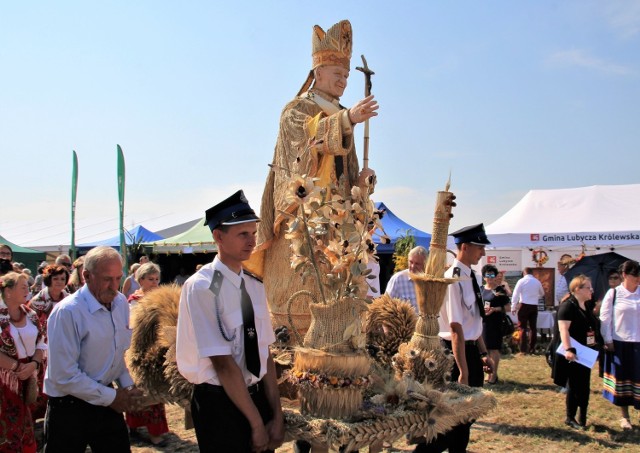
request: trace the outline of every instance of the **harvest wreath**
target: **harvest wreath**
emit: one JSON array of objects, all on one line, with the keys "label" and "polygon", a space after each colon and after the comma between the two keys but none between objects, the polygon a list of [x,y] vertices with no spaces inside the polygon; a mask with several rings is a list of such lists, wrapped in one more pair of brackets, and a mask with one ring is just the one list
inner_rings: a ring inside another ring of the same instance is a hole
[{"label": "harvest wreath", "polygon": [[549,260],[548,255],[544,250],[539,249],[537,250],[533,250],[532,253],[532,260],[536,263],[538,267],[543,267],[548,261]]}]

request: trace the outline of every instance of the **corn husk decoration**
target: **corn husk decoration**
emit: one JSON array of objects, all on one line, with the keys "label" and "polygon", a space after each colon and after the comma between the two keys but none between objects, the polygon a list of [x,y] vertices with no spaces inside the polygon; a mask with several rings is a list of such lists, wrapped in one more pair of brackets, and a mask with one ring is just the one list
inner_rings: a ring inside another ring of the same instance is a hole
[{"label": "corn husk decoration", "polygon": [[445,278],[444,274],[446,267],[447,239],[450,220],[453,216],[452,209],[455,205],[455,195],[449,191],[450,185],[450,176],[443,191],[438,191],[435,207],[430,252],[426,262],[424,274],[409,274],[415,286],[418,308],[420,313],[415,332],[409,343],[411,351],[430,351],[440,347],[440,342],[438,336],[439,328],[437,319],[445,297],[448,285],[459,280],[454,278]]}]

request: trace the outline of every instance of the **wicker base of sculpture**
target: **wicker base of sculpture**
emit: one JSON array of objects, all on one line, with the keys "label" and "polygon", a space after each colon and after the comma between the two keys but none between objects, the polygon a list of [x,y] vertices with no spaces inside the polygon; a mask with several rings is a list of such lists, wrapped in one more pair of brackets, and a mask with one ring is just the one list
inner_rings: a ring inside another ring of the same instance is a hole
[{"label": "wicker base of sculpture", "polygon": [[479,389],[473,389],[450,383],[449,390],[443,393],[436,391],[429,392],[434,396],[418,403],[416,408],[398,408],[388,414],[364,418],[359,421],[349,422],[305,415],[286,405],[284,411],[287,440],[305,440],[315,447],[335,450],[352,451],[375,445],[381,447],[383,442],[392,443],[405,435],[416,437],[424,436],[427,441],[434,439],[437,435],[448,431],[455,426],[477,419],[496,407],[496,400],[494,396]]},{"label": "wicker base of sculpture", "polygon": [[320,418],[343,419],[349,418],[359,410],[362,406],[364,386],[359,383],[368,377],[370,366],[370,359],[361,353],[357,354],[339,353],[327,353],[319,350],[302,348],[295,351],[294,366],[291,373],[294,378],[298,377],[298,397],[302,414]]},{"label": "wicker base of sculpture", "polygon": [[364,345],[366,336],[363,331],[364,317],[367,307],[364,302],[351,299],[345,299],[323,304],[310,304],[312,321],[304,340],[304,347],[296,350],[293,368],[290,373],[299,386],[300,409],[303,414],[327,418],[346,419],[358,411],[362,403],[362,393],[368,378],[371,361],[365,351],[354,344],[354,339],[360,339]]}]

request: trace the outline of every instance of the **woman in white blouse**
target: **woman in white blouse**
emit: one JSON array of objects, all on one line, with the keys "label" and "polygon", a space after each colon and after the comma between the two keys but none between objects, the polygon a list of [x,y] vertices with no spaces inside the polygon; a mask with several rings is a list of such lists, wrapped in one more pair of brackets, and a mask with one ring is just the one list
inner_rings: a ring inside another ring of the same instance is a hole
[{"label": "woman in white blouse", "polygon": [[42,363],[43,353],[46,348],[43,331],[38,320],[36,313],[25,306],[29,292],[27,276],[21,273],[10,272],[0,278],[0,290],[5,306],[0,308],[0,437],[6,441],[0,448],[1,451],[36,452],[36,446],[33,423],[29,405],[36,401],[37,391],[36,375]]},{"label": "woman in white blouse", "polygon": [[622,284],[608,291],[603,299],[600,312],[601,326],[601,331],[605,344],[604,388],[603,395],[615,405],[620,407],[622,417],[619,424],[623,430],[631,430],[632,426],[629,414],[629,406],[633,405],[636,409],[640,409],[640,288],[640,265],[637,261],[629,260],[622,264],[620,268],[623,280]]}]

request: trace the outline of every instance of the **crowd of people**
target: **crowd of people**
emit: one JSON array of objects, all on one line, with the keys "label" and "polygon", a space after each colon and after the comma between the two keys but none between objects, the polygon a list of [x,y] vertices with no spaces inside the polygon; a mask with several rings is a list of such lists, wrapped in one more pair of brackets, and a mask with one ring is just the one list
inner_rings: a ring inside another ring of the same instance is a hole
[{"label": "crowd of people", "polygon": [[[621,409],[620,427],[624,430],[632,429],[628,406],[640,409],[640,269],[638,262],[631,260],[608,272],[609,289],[602,300],[594,299],[592,281],[584,275],[577,275],[568,282],[564,276],[576,260],[564,254],[557,265],[559,277],[555,289],[557,297],[556,338],[550,342],[553,350],[561,343],[566,354],[555,354],[552,365],[552,378],[565,394],[566,411],[565,424],[574,429],[584,429],[587,425],[587,412],[590,390],[591,368],[579,364],[575,342],[598,351],[600,374],[603,379],[603,396]],[[454,353],[455,361],[454,376],[459,382],[474,386],[493,385],[499,382],[498,370],[504,343],[503,319],[510,311],[518,320],[520,354],[534,354],[538,335],[536,323],[539,305],[544,296],[543,286],[530,269],[525,267],[512,292],[502,273],[492,264],[483,265],[481,273],[484,284],[478,291],[479,280],[470,268],[484,253],[484,245],[489,244],[481,224],[453,233],[458,247],[458,256],[449,271],[450,275],[462,278],[464,284],[450,286],[440,319],[440,335],[444,340],[443,345]],[[409,268],[393,275],[386,288],[386,295],[405,300],[416,308],[415,293],[410,275],[423,271],[428,252],[420,247],[409,251]],[[468,440],[466,434],[457,430],[453,436],[441,436],[436,444],[418,447],[417,451],[441,451],[447,447],[462,451],[465,447],[457,442]],[[477,358],[489,358],[484,363]],[[469,234],[473,240],[467,243]],[[484,381],[483,369],[487,376]],[[484,310],[479,309],[482,302]]]},{"label": "crowd of people", "polygon": [[[35,292],[35,282],[30,285],[28,273],[14,271],[10,246],[0,245],[2,265],[0,323],[3,339],[0,349],[1,418],[3,418],[0,451],[36,451],[33,422],[46,416],[45,451],[66,451],[74,443],[95,447],[97,452],[106,445],[115,450],[128,448],[130,438],[161,446],[169,429],[163,404],[137,407],[141,396],[124,365],[124,353],[130,341],[129,311],[160,283],[160,267],[150,261],[137,266],[133,278],[136,288],[127,299],[121,292],[122,263],[118,252],[107,247],[96,248],[72,264],[69,256],[61,255],[54,264],[43,265],[41,289]],[[557,311],[558,341],[567,352],[555,355],[552,377],[556,384],[566,389],[566,425],[575,429],[586,428],[592,368],[579,364],[579,347],[602,349],[603,396],[620,409],[620,427],[625,430],[632,429],[628,406],[640,409],[638,390],[640,386],[640,265],[631,259],[608,275],[610,287],[601,302],[593,300],[593,284],[588,277],[579,274],[568,283],[566,294]],[[500,356],[503,344],[501,319],[510,311],[516,297],[540,299],[539,289],[529,271],[516,285],[510,299],[510,290],[495,265],[487,264],[481,268],[482,285],[471,268],[484,254],[482,225],[453,234],[459,246],[458,256],[448,272],[463,279],[460,284],[450,286],[440,319],[442,344],[452,350],[455,360],[454,379],[471,386],[498,384]],[[419,444],[415,451],[462,450],[468,441],[469,426],[458,427],[430,444]],[[219,442],[204,422],[215,415],[202,413],[201,406],[220,400],[206,386],[196,393],[195,415],[204,417],[196,425],[203,442]],[[408,254],[411,269],[397,275],[386,291],[394,294],[401,288],[400,277],[411,283],[409,273],[423,271],[428,252],[419,246]],[[266,362],[260,365],[261,370],[247,379],[250,388],[263,380],[271,368],[267,352],[263,351]],[[203,376],[208,374],[197,359],[192,365],[178,360],[186,376]],[[262,423],[269,424],[265,415],[281,411],[264,392]],[[267,347],[272,333],[267,322],[257,331]],[[188,305],[193,286],[187,278],[182,300]],[[100,416],[102,433],[94,438],[95,428],[90,419]],[[86,430],[68,430],[69,420],[77,420]],[[225,370],[230,365],[212,361],[213,370]],[[192,319],[192,325],[181,330],[198,329],[199,322]],[[179,346],[186,361],[189,355],[183,343]],[[273,433],[264,437],[265,446],[275,445],[268,440]],[[400,298],[411,300],[406,288]],[[103,318],[91,317],[97,310],[104,314]],[[147,438],[137,431],[146,426]],[[204,344],[205,340],[194,337],[192,342]],[[70,280],[74,274],[79,276],[75,284]],[[525,350],[531,347],[530,339],[524,345]]]},{"label": "crowd of people", "polygon": [[[14,271],[12,251],[8,245],[0,244],[0,295],[0,324],[2,339],[0,343],[0,383],[2,397],[0,403],[0,452],[35,452],[38,448],[34,430],[35,422],[46,417],[43,450],[47,452],[85,451],[87,444],[95,451],[130,451],[130,437],[161,446],[168,428],[163,405],[140,407],[141,392],[135,388],[124,361],[124,355],[130,344],[130,305],[121,293],[122,260],[119,253],[112,248],[98,247],[73,262],[67,255],[59,255],[53,264],[40,264],[41,282],[29,282],[29,273]],[[131,303],[158,286],[160,271],[156,264],[148,263],[136,277],[140,287],[130,298]],[[142,426],[146,426],[149,437],[144,439],[135,431]]]},{"label": "crowd of people", "polygon": [[[366,161],[360,170],[354,142],[354,128],[378,116],[378,102],[370,94],[346,109],[340,102],[351,70],[352,34],[350,21],[341,21],[325,31],[317,25],[312,30],[312,66],[301,89],[282,111],[277,141],[258,218],[241,190],[206,211],[206,222],[219,249],[216,258],[189,277],[182,271],[174,283],[182,285],[177,330],[176,351],[177,367],[184,378],[194,385],[190,408],[201,451],[274,451],[284,440],[284,419],[269,345],[275,341],[268,309],[282,309],[291,294],[301,290],[316,294],[315,286],[302,280],[290,266],[291,249],[286,226],[294,205],[288,197],[291,173],[309,176],[321,188],[333,187],[345,198],[355,189],[373,193],[377,177]],[[88,445],[95,452],[130,452],[130,436],[139,438],[138,428],[146,426],[150,444],[162,445],[168,426],[163,405],[142,407],[143,396],[126,368],[125,353],[131,342],[130,310],[159,285],[160,268],[144,257],[132,266],[122,287],[123,263],[119,253],[111,247],[96,247],[74,263],[68,255],[59,255],[53,264],[42,263],[35,278],[13,258],[10,246],[0,244],[0,324],[2,340],[0,344],[0,441],[0,452],[35,452],[34,418],[45,416],[44,453],[84,452]],[[498,384],[503,319],[510,311],[518,316],[522,352],[535,352],[538,299],[543,296],[542,287],[527,268],[509,300],[510,289],[495,266],[482,267],[483,284],[474,271],[490,243],[481,223],[452,232],[457,249],[455,260],[444,276],[459,278],[459,283],[449,285],[439,319],[441,345],[453,352],[452,379],[466,386],[479,387]],[[590,305],[592,281],[581,275],[556,290],[569,293],[558,309],[558,330],[566,355],[556,355],[554,381],[566,389],[566,424],[575,429],[586,426],[590,370],[576,363],[578,344],[590,348],[604,347],[604,396],[621,409],[621,428],[631,429],[628,406],[640,407],[640,267],[636,261],[627,261],[620,270],[623,282],[608,292],[601,303],[599,321]],[[420,246],[409,253],[410,270],[394,275],[386,291],[417,306],[409,273],[423,271],[428,252]],[[415,447],[417,452],[466,451],[472,422],[467,422]],[[296,451],[310,451],[308,442],[296,442]]]}]

